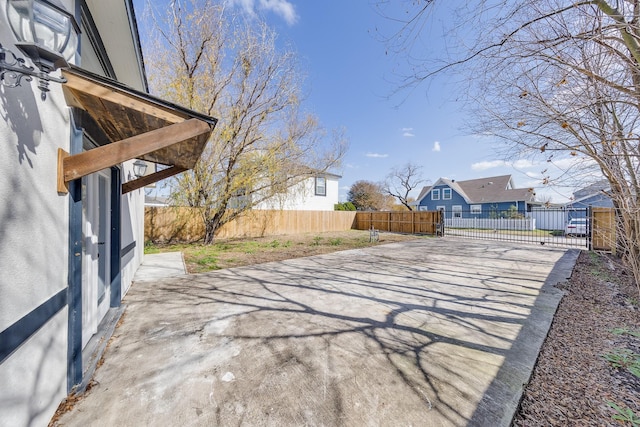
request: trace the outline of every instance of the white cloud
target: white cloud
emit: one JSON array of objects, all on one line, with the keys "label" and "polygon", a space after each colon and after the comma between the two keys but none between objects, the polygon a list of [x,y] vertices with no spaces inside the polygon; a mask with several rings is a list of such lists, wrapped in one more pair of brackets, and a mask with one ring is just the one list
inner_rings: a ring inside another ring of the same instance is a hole
[{"label": "white cloud", "polygon": [[287,0],[257,0],[257,6],[256,4],[256,0],[231,0],[231,4],[236,4],[243,8],[245,12],[252,16],[256,16],[256,8],[274,13],[284,19],[288,25],[292,25],[296,23],[298,19],[298,16],[292,3]]},{"label": "white cloud", "polygon": [[492,161],[488,161],[478,162],[471,165],[472,170],[479,171],[505,166],[506,164],[504,161],[500,160],[496,160]]},{"label": "white cloud", "polygon": [[295,11],[293,4],[286,0],[260,0],[260,4],[263,9],[271,11],[282,17],[288,25],[292,25],[296,23],[298,19],[298,17]]},{"label": "white cloud", "polygon": [[349,186],[342,186],[341,185],[340,190],[346,190],[346,191],[350,190],[351,187]]},{"label": "white cloud", "polygon": [[526,172],[526,176],[528,176],[530,178],[539,178],[540,176],[540,174],[535,172]]},{"label": "white cloud", "polygon": [[536,167],[540,164],[527,159],[520,159],[513,162],[507,162],[503,160],[498,160],[478,162],[471,165],[472,170],[481,171],[501,167],[511,167],[517,169],[526,169]]},{"label": "white cloud", "polygon": [[434,152],[440,152],[441,150],[440,142],[439,141],[435,141],[432,150]]},{"label": "white cloud", "polygon": [[414,137],[415,135],[413,132],[413,128],[409,127],[405,127],[407,128],[402,128],[401,131],[403,132],[403,136],[406,137]]},{"label": "white cloud", "polygon": [[524,159],[520,159],[512,163],[507,164],[517,169],[525,169],[533,167],[538,165],[538,163],[535,163],[530,160]]},{"label": "white cloud", "polygon": [[387,158],[388,156],[388,154],[372,153],[368,153],[367,152],[366,157],[375,158]]},{"label": "white cloud", "polygon": [[345,167],[351,169],[356,169],[360,167],[351,163],[347,163],[346,162]]}]

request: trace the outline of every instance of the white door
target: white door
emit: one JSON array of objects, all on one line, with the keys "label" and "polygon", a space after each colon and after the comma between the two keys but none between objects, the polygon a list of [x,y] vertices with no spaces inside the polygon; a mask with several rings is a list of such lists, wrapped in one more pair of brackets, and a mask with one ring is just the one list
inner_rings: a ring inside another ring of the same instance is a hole
[{"label": "white door", "polygon": [[109,309],[110,295],[110,197],[111,183],[109,170],[105,170],[92,174],[83,179],[83,276],[82,299],[83,309],[83,348],[97,331],[99,323]]}]

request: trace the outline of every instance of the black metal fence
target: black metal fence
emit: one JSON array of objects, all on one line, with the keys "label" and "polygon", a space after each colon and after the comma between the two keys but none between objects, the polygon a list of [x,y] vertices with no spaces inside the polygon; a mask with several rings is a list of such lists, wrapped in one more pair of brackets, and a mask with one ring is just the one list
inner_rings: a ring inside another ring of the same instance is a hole
[{"label": "black metal fence", "polygon": [[532,208],[530,212],[507,211],[499,212],[458,211],[454,212],[444,212],[444,234],[448,236],[481,239],[509,241],[543,245],[590,249],[592,232],[590,224],[591,213],[588,209]]}]

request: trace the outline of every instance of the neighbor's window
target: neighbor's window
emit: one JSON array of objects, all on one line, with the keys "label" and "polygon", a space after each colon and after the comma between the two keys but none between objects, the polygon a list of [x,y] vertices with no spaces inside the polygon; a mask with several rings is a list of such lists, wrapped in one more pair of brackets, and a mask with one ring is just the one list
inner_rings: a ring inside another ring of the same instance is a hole
[{"label": "neighbor's window", "polygon": [[470,208],[471,214],[481,214],[482,212],[482,210],[481,205],[471,205]]},{"label": "neighbor's window", "polygon": [[453,207],[452,205],[452,210],[453,218],[461,218],[462,216],[462,206],[460,205],[454,205]]},{"label": "neighbor's window", "polygon": [[432,190],[431,196],[432,200],[440,200],[440,189],[436,189]]},{"label": "neighbor's window", "polygon": [[443,200],[448,200],[452,198],[452,192],[451,188],[444,188],[442,191],[442,196]]},{"label": "neighbor's window", "polygon": [[228,209],[245,209],[250,207],[252,199],[250,192],[247,188],[240,188],[233,192],[228,202]]},{"label": "neighbor's window", "polygon": [[322,196],[326,196],[326,178],[322,177],[316,177],[315,180],[315,195]]}]

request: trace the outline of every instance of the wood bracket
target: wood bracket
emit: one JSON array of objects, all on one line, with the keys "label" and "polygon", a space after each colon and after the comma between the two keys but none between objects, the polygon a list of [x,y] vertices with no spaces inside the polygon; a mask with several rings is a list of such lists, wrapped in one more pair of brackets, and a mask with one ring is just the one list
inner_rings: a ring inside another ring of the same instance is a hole
[{"label": "wood bracket", "polygon": [[203,134],[211,132],[212,128],[210,124],[198,119],[194,118],[182,122],[173,124],[128,138],[73,155],[67,153],[60,149],[58,153],[58,180],[57,187],[59,192],[67,193],[67,183],[71,181],[101,170],[114,166],[131,159],[138,158],[147,154],[199,136]]}]

